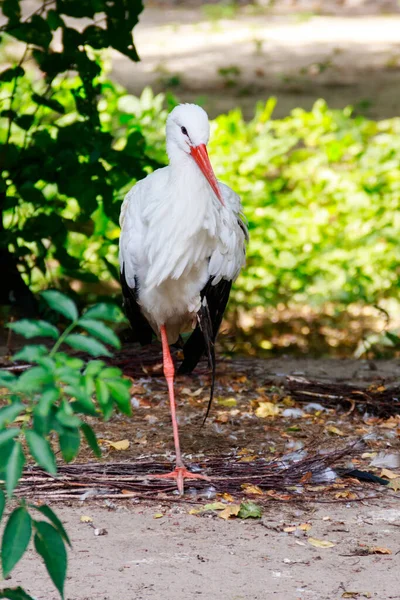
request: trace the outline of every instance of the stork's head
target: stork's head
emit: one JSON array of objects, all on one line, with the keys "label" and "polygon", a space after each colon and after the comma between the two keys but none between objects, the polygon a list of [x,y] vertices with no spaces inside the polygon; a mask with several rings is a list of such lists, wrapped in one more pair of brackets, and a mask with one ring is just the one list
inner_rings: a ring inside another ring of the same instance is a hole
[{"label": "stork's head", "polygon": [[220,202],[224,205],[221,193],[209,159],[206,146],[208,142],[210,133],[210,128],[207,114],[200,106],[193,104],[181,104],[174,108],[168,116],[166,129],[167,143],[167,152],[171,162],[179,162],[179,158],[190,157],[195,161],[203,174],[206,178]]}]

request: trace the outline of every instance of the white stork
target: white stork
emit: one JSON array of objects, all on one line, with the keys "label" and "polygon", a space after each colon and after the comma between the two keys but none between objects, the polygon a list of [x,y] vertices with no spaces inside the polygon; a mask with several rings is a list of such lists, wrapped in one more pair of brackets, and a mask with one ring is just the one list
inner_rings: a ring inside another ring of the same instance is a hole
[{"label": "white stork", "polygon": [[157,170],[133,186],[126,196],[121,209],[120,222],[121,229],[119,258],[125,309],[137,341],[144,345],[151,342],[153,331],[162,341],[164,373],[168,386],[176,456],[176,467],[173,472],[156,477],[176,478],[179,494],[183,493],[184,479],[207,478],[187,471],[181,456],[174,398],[174,366],[168,345],[177,342],[181,333],[194,330],[183,348],[184,358],[178,373],[187,373],[193,370],[203,354],[207,355],[213,373],[209,407],[212,399],[215,374],[214,342],[219,329],[232,285],[245,261],[245,245],[249,235],[242,215],[240,198],[233,190],[216,179],[208,157],[206,146],[210,131],[207,113],[195,104],[183,104],[174,108],[167,119],[166,132],[169,166]]}]

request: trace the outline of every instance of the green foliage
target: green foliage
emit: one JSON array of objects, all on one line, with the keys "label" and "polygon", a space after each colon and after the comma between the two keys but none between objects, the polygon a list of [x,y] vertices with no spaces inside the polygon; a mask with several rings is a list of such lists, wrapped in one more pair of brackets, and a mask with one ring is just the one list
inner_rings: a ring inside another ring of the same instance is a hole
[{"label": "green foliage", "polygon": [[271,100],[264,106],[259,106],[253,120],[246,124],[239,110],[218,117],[213,125],[210,153],[217,174],[242,195],[249,224],[251,241],[248,251],[248,265],[235,287],[234,301],[247,308],[293,302],[320,305],[327,301],[343,304],[358,302],[372,304],[389,297],[399,298],[399,285],[397,240],[400,233],[400,224],[395,216],[400,206],[400,181],[398,160],[400,119],[375,122],[359,116],[353,118],[351,109],[330,110],[323,101],[318,101],[310,113],[298,108],[283,120],[270,120],[275,101]]},{"label": "green foliage", "polygon": [[24,507],[19,507],[12,512],[7,522],[2,539],[1,556],[1,560],[4,577],[7,577],[24,553],[29,543],[32,531],[32,524],[30,515]]},{"label": "green foliage", "polygon": [[[12,253],[29,284],[41,283],[48,274],[48,260],[59,266],[53,274],[53,282],[59,278],[67,290],[69,278],[95,284],[100,276],[108,273],[115,251],[113,247],[122,189],[134,179],[144,176],[146,167],[153,162],[146,157],[144,139],[139,129],[132,133],[126,145],[118,146],[110,133],[101,123],[101,112],[97,97],[105,94],[99,51],[104,48],[114,48],[135,62],[138,58],[132,37],[132,30],[143,7],[141,0],[122,0],[109,2],[104,0],[42,0],[32,14],[24,19],[21,14],[20,0],[6,0],[1,4],[6,23],[1,27],[3,63],[7,66],[0,74],[1,87],[0,96],[0,249]],[[100,264],[96,270],[90,271],[91,254],[94,249]],[[15,51],[15,40],[22,42]],[[83,26],[79,19],[85,19]]]},{"label": "green foliage", "polygon": [[[95,433],[82,417],[87,414],[109,418],[115,406],[126,414],[130,414],[130,382],[123,379],[120,369],[108,366],[98,358],[85,363],[81,358],[69,356],[59,349],[63,344],[71,345],[70,338],[74,336],[86,342],[79,347],[95,357],[111,353],[105,345],[119,348],[119,339],[105,320],[109,321],[120,318],[118,307],[103,303],[93,306],[80,316],[74,301],[57,291],[48,290],[41,295],[50,309],[69,322],[63,333],[51,323],[26,319],[9,324],[11,329],[28,338],[39,336],[47,338],[55,344],[49,351],[45,345],[27,345],[14,356],[13,360],[26,360],[34,364],[18,377],[7,371],[0,371],[0,386],[5,388],[7,405],[0,409],[0,478],[5,481],[7,496],[11,498],[21,476],[27,454],[48,473],[55,474],[57,469],[53,440],[57,437],[63,459],[68,462],[75,458],[79,450],[82,433],[96,455],[100,454]],[[4,531],[1,548],[2,571],[5,578],[23,555],[33,534],[35,549],[42,556],[51,579],[62,597],[67,565],[66,544],[71,544],[61,521],[48,506],[28,506],[23,502],[9,516]],[[3,598],[30,598],[18,588],[3,591]],[[5,495],[0,489],[0,520],[5,507]],[[48,521],[37,521],[28,508],[41,513]],[[70,333],[75,329],[82,330],[81,334]]]},{"label": "green foliage", "polygon": [[[399,189],[398,162],[400,121],[396,119],[375,122],[353,114],[351,109],[331,110],[320,100],[310,112],[298,109],[285,119],[273,120],[271,116],[275,102],[271,99],[264,105],[259,105],[251,122],[245,122],[240,111],[235,110],[213,121],[209,151],[217,176],[242,195],[251,235],[247,266],[233,289],[231,310],[239,306],[248,311],[259,306],[295,303],[307,303],[317,307],[327,302],[341,306],[353,303],[376,304],[387,298],[399,298],[397,259],[397,244],[400,228],[396,215],[399,208]],[[65,190],[66,211],[56,208],[54,187],[45,186],[48,202],[41,196],[34,210],[46,210],[50,219],[68,214],[70,228],[63,240],[49,237],[49,228],[40,231],[41,240],[46,239],[47,252],[57,264],[55,275],[84,279],[84,289],[89,290],[91,283],[100,280],[106,282],[118,277],[117,247],[119,232],[117,218],[122,197],[135,180],[157,164],[166,162],[164,128],[167,111],[164,104],[173,105],[174,100],[145,90],[139,99],[125,93],[123,89],[100,77],[101,96],[98,106],[101,131],[112,139],[114,151],[130,153],[140,144],[143,171],[113,181],[113,213],[106,214],[98,204],[83,226],[81,198],[87,203],[87,189],[75,195]],[[21,198],[21,213],[15,221],[21,245],[27,250],[26,260],[31,261],[32,245],[19,226],[32,225],[27,201]],[[41,133],[50,132],[52,125],[47,122],[41,126]],[[81,347],[79,338],[72,337],[69,342],[77,348]],[[34,282],[46,285],[35,270]],[[107,170],[107,177],[115,177],[115,169]],[[85,173],[81,163],[79,171],[84,179]],[[104,338],[98,337],[98,343],[107,343]],[[61,86],[65,86],[73,84],[67,79]],[[9,208],[10,219],[15,208]],[[69,258],[62,256],[65,248]]]}]

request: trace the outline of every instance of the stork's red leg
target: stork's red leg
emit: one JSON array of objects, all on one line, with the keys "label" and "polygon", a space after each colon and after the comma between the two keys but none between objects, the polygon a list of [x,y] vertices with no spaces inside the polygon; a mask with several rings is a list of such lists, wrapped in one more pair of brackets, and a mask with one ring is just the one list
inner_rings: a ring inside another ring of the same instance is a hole
[{"label": "stork's red leg", "polygon": [[202,479],[207,480],[209,479],[205,476],[189,472],[183,463],[181,455],[178,427],[176,416],[176,407],[174,393],[174,372],[175,374],[174,364],[170,352],[165,325],[160,328],[163,353],[163,358],[164,374],[167,382],[169,395],[172,424],[176,456],[176,468],[172,472],[165,474],[161,474],[151,475],[151,477],[162,478],[172,478],[176,479],[179,493],[182,495],[184,490],[184,479]]}]

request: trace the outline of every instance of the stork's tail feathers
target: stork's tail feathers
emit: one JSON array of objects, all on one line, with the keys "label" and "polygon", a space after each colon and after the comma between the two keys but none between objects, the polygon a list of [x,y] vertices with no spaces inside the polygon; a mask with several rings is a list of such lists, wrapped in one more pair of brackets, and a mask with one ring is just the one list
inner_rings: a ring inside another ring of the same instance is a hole
[{"label": "stork's tail feathers", "polygon": [[200,328],[202,332],[204,340],[206,352],[211,373],[212,379],[211,378],[210,396],[205,416],[203,420],[202,426],[204,426],[211,407],[213,398],[215,385],[215,373],[216,369],[215,350],[212,322],[206,297],[203,297],[202,305],[197,316]]},{"label": "stork's tail feathers", "polygon": [[184,360],[180,366],[178,372],[180,374],[190,373],[195,367],[203,354],[206,354],[211,372],[212,380],[211,378],[210,396],[205,416],[202,425],[203,426],[209,414],[213,399],[215,384],[216,365],[215,352],[214,337],[211,317],[206,298],[203,298],[202,304],[197,316],[198,324],[195,330],[183,348]]}]

